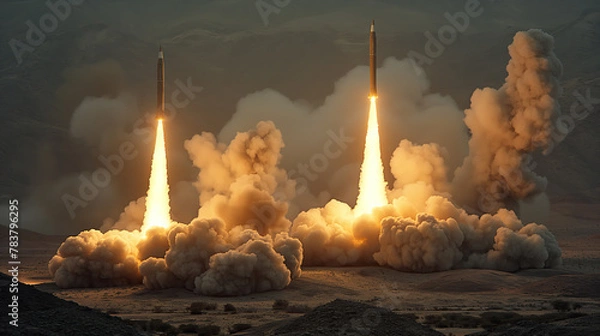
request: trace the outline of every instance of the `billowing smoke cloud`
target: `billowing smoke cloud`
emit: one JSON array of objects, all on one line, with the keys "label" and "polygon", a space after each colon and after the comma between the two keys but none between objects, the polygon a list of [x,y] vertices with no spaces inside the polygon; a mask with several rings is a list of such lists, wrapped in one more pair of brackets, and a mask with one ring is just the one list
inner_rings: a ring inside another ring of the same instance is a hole
[{"label": "billowing smoke cloud", "polygon": [[[395,196],[390,205],[375,209],[372,214],[355,217],[347,204],[332,199],[323,209],[312,209],[299,215],[294,221],[291,234],[302,241],[305,252],[305,265],[328,265],[335,266],[369,264],[376,262],[403,271],[429,272],[461,268],[486,268],[513,271],[528,268],[554,267],[560,264],[561,251],[555,238],[545,226],[531,223],[524,226],[513,211],[501,209],[495,214],[471,215],[451,202],[444,194],[436,191],[433,185],[420,181],[393,190]],[[427,152],[427,149],[418,148],[413,151]]]},{"label": "billowing smoke cloud", "polygon": [[96,287],[119,286],[135,284],[141,282],[141,276],[138,269],[139,263],[136,244],[140,238],[140,231],[110,231],[103,233],[97,230],[89,230],[68,238],[59,248],[56,255],[49,261],[49,270],[57,285],[62,288],[77,287]]},{"label": "billowing smoke cloud", "polygon": [[390,198],[397,198],[395,194],[402,190],[405,186],[420,182],[430,185],[436,190],[440,192],[444,192],[449,191],[448,178],[448,172],[445,164],[448,154],[445,148],[435,143],[427,144],[416,146],[411,142],[407,140],[402,140],[394,152],[390,163],[391,171],[395,179]]},{"label": "billowing smoke cloud", "polygon": [[143,220],[145,209],[145,197],[142,197],[137,200],[129,203],[119,217],[119,219],[115,222],[112,218],[108,218],[104,220],[103,224],[100,228],[101,231],[116,230],[125,230],[132,231],[140,228],[141,224]]},{"label": "billowing smoke cloud", "polygon": [[460,202],[485,211],[494,211],[510,202],[543,192],[546,188],[547,180],[535,174],[527,165],[524,154],[548,147],[552,128],[552,120],[558,116],[560,112],[556,97],[562,92],[557,78],[562,74],[562,65],[553,52],[554,40],[551,36],[539,30],[516,33],[513,43],[508,48],[511,58],[507,68],[508,75],[504,85],[498,90],[488,88],[476,90],[471,97],[471,108],[465,111],[465,122],[473,134],[469,142],[469,155],[456,173],[454,184],[455,194]]},{"label": "billowing smoke cloud", "polygon": [[300,265],[302,261],[302,247],[299,241],[288,236],[290,222],[285,216],[287,209],[287,200],[294,197],[294,182],[288,179],[285,171],[277,167],[283,145],[281,134],[272,122],[259,122],[254,130],[238,134],[228,146],[217,142],[212,134],[204,133],[186,141],[185,145],[195,166],[200,169],[197,185],[200,195],[200,207],[198,218],[188,226],[175,226],[168,234],[169,248],[163,261],[153,260],[142,263],[142,273],[146,284],[161,288],[177,286],[181,282],[188,288],[205,295],[243,295],[253,292],[285,288],[294,277],[300,276]]},{"label": "billowing smoke cloud", "polygon": [[243,243],[236,248],[223,253],[215,254],[210,258],[208,271],[195,279],[194,283],[197,293],[208,295],[244,295],[254,292],[283,289],[295,278],[300,275],[300,265],[302,258],[302,248],[300,242],[296,239],[291,238],[286,234],[277,234],[273,240],[270,236],[260,236],[254,231],[248,229],[241,232],[239,236],[232,240]]},{"label": "billowing smoke cloud", "polygon": [[[440,271],[455,268],[487,268],[508,271],[515,271],[519,269],[553,267],[559,265],[561,252],[554,237],[545,226],[532,223],[523,225],[512,210],[501,209],[495,215],[485,214],[480,217],[467,214],[464,210],[456,208],[448,199],[440,196],[431,196],[426,201],[424,210],[413,216],[386,217],[381,223],[381,232],[379,237],[380,249],[373,257],[381,265],[387,265],[400,270],[422,272]],[[402,198],[394,201],[396,209],[408,206]]]},{"label": "billowing smoke cloud", "polygon": [[282,135],[272,122],[259,122],[255,131],[237,134],[226,149],[223,144],[217,143],[215,137],[208,133],[198,134],[184,144],[196,167],[200,169],[197,185],[200,195],[200,203],[199,218],[221,217],[229,229],[239,225],[257,230],[260,234],[287,232],[291,223],[285,216],[287,212],[287,201],[295,196],[295,182],[289,179],[286,172],[277,166],[283,146]]},{"label": "billowing smoke cloud", "polygon": [[[559,90],[555,80],[561,69],[552,52],[552,39],[540,31],[517,33],[509,51],[511,56],[506,83],[500,90],[486,89],[475,91],[465,121],[472,134],[470,141],[461,119],[463,115],[450,98],[428,93],[429,82],[412,61],[386,60],[381,72],[382,82],[391,84],[381,91],[382,135],[396,127],[397,131],[384,142],[396,137],[389,167],[395,183],[388,193],[389,204],[357,218],[349,204],[333,199],[322,207],[303,211],[292,221],[285,216],[296,194],[296,182],[278,165],[285,154],[282,134],[271,121],[258,123],[251,131],[234,134],[238,126],[266,116],[282,123],[283,135],[290,134],[288,151],[307,145],[288,162],[311,163],[311,153],[332,153],[332,147],[323,148],[322,143],[337,143],[342,151],[350,148],[351,139],[363,138],[367,104],[354,101],[367,91],[359,83],[366,83],[367,71],[361,67],[352,71],[336,84],[336,92],[314,111],[271,90],[247,96],[240,103],[235,117],[222,131],[220,140],[232,139],[228,146],[209,133],[197,135],[185,142],[185,147],[199,173],[195,186],[199,195],[198,216],[188,224],[174,222],[169,228],[139,231],[145,202],[143,198],[131,203],[117,222],[106,221],[103,228],[119,228],[103,234],[93,230],[68,239],[48,265],[58,285],[62,287],[112,285],[143,282],[148,288],[184,287],[204,295],[238,295],[284,288],[301,273],[300,265],[336,265],[377,264],[407,271],[428,272],[460,268],[488,268],[512,271],[525,268],[553,267],[561,263],[561,252],[554,236],[543,225],[522,222],[512,210],[501,208],[486,213],[467,211],[459,206],[477,204],[477,194],[481,189],[489,191],[498,180],[508,182],[515,170],[524,176],[508,195],[515,201],[543,189],[539,179],[523,166],[523,155],[546,145],[551,119],[558,109],[555,97]],[[349,183],[338,175],[333,179],[337,184],[357,188],[358,181]],[[310,133],[301,134],[300,129],[314,125]],[[341,161],[339,167],[351,167],[351,160]],[[363,150],[359,148],[343,156],[352,157]],[[337,132],[335,140],[327,139],[330,130]],[[279,116],[289,112],[292,123]],[[339,137],[340,128],[349,130]],[[504,198],[494,198],[503,205]]]},{"label": "billowing smoke cloud", "polygon": [[[250,94],[239,101],[236,112],[219,134],[219,139],[232,139],[238,131],[250,128],[259,120],[272,120],[281,131],[286,145],[282,152],[283,157],[281,164],[299,184],[299,189],[306,185],[309,190],[301,192],[293,203],[302,209],[314,206],[312,197],[305,201],[302,197],[311,192],[316,195],[323,191],[347,203],[354,202],[358,177],[354,169],[346,169],[349,165],[354,166],[361,161],[369,106],[367,98],[369,71],[367,66],[359,66],[349,72],[335,83],[334,92],[326,98],[321,106],[312,107],[301,101],[294,101],[271,89]],[[383,157],[389,157],[402,138],[419,144],[432,142],[442,144],[447,152],[446,163],[451,172],[459,166],[467,154],[468,135],[463,120],[464,114],[450,97],[430,92],[430,83],[423,71],[415,71],[416,67],[411,60],[398,60],[392,57],[385,60],[378,70],[379,93],[378,106]],[[344,181],[344,183],[330,183],[333,181]],[[320,198],[319,206],[324,204]]]},{"label": "billowing smoke cloud", "polygon": [[[477,90],[473,96],[471,109],[466,111],[465,121],[473,134],[469,142],[469,154],[451,182],[452,165],[447,164],[452,155],[443,142],[417,144],[403,139],[392,155],[390,167],[395,180],[392,189],[388,193],[389,205],[374,209],[372,214],[355,217],[347,204],[333,200],[322,208],[311,209],[300,214],[293,222],[292,235],[302,241],[305,252],[305,264],[318,265],[350,265],[376,263],[404,271],[429,272],[460,268],[488,268],[511,271],[527,268],[555,267],[561,262],[561,252],[555,238],[545,226],[532,223],[524,225],[513,211],[497,207],[482,215],[470,214],[456,204],[473,205],[474,192],[483,188],[490,192],[494,183],[500,179],[506,183],[514,183],[514,171],[524,177],[511,187],[510,197],[518,201],[543,188],[542,180],[522,165],[522,156],[547,144],[552,120],[558,110],[556,98],[559,90],[556,78],[560,73],[560,64],[552,52],[552,38],[538,30],[518,33],[509,49],[511,57],[506,84],[499,90],[489,89]],[[420,128],[420,132],[429,133],[429,128]],[[498,198],[499,205],[504,199]]]},{"label": "billowing smoke cloud", "polygon": [[143,282],[148,288],[184,287],[204,295],[231,296],[284,288],[299,275],[304,252],[300,241],[287,235],[291,224],[285,217],[287,210],[287,200],[294,197],[294,182],[288,179],[286,172],[277,167],[283,145],[281,135],[272,122],[260,122],[253,131],[238,134],[229,145],[218,143],[212,134],[204,133],[186,141],[185,145],[195,166],[200,168],[197,184],[201,207],[196,218],[190,224],[174,223],[168,228],[141,228],[145,209],[145,199],[141,198],[129,204],[116,222],[106,220],[103,227],[112,229],[104,234],[97,230],[85,231],[63,243],[48,266],[59,287],[87,287],[120,285]]},{"label": "billowing smoke cloud", "polygon": [[355,239],[354,230],[354,218],[352,210],[347,204],[334,199],[327,203],[324,208],[316,208],[300,213],[294,221],[292,228],[292,236],[296,237],[302,241],[304,252],[304,264],[309,265],[331,265],[336,266],[366,263],[371,260],[369,252],[364,250],[369,246]]}]

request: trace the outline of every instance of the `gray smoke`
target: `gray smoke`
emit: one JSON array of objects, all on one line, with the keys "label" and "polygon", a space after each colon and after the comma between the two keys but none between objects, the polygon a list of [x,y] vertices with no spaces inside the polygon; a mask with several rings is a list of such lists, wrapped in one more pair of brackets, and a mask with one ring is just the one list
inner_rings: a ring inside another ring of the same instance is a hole
[{"label": "gray smoke", "polygon": [[469,141],[469,155],[456,173],[454,181],[454,194],[460,202],[484,211],[494,211],[513,201],[518,200],[544,192],[548,181],[537,175],[528,166],[524,155],[539,149],[544,149],[548,146],[552,129],[552,122],[561,112],[556,98],[562,93],[558,80],[562,72],[562,66],[553,51],[554,40],[551,36],[539,30],[530,30],[526,32],[518,32],[508,49],[511,57],[507,67],[508,75],[503,86],[498,90],[490,88],[479,89],[474,92],[471,99],[471,108],[465,111],[465,122],[471,131],[472,135]]},{"label": "gray smoke", "polygon": [[[322,208],[314,208],[299,214],[292,224],[292,235],[302,241],[305,252],[305,264],[338,266],[376,263],[404,271],[429,272],[460,268],[486,268],[510,271],[527,268],[555,267],[561,263],[561,251],[554,237],[545,226],[534,223],[522,223],[513,210],[496,207],[482,210],[489,213],[474,215],[460,208],[457,204],[477,206],[477,193],[482,190],[496,196],[493,189],[497,182],[509,183],[509,193],[493,199],[494,204],[504,205],[505,198],[520,200],[543,190],[546,182],[522,164],[523,155],[545,146],[549,138],[551,121],[558,111],[556,96],[560,92],[556,78],[560,73],[560,64],[552,52],[552,37],[540,31],[519,32],[509,48],[510,58],[506,83],[500,90],[489,89],[477,90],[473,95],[471,109],[466,111],[465,121],[471,132],[468,155],[453,177],[453,164],[448,164],[455,152],[447,148],[445,142],[430,141],[424,142],[401,140],[389,161],[394,183],[388,193],[389,205],[374,209],[372,214],[355,217],[350,206],[334,199]],[[417,127],[415,131],[428,136],[436,131],[425,127]],[[460,142],[463,136],[459,134],[449,144]],[[391,96],[403,96],[401,91]],[[515,180],[513,174],[523,177]]]},{"label": "gray smoke", "polygon": [[[286,169],[292,178],[297,180],[302,191],[292,203],[293,208],[305,209],[325,204],[332,196],[348,203],[354,202],[358,183],[357,170],[351,169],[361,160],[369,105],[367,97],[369,72],[368,66],[360,66],[351,70],[335,83],[333,93],[327,97],[320,106],[312,107],[301,101],[294,101],[271,89],[261,91],[250,94],[239,101],[236,112],[219,134],[219,139],[233,139],[237,132],[251,127],[259,120],[272,120],[281,131],[286,145],[282,150],[281,167]],[[399,60],[392,57],[385,59],[378,71],[379,94],[378,105],[383,156],[388,156],[403,138],[418,143],[437,143],[443,145],[448,154],[446,164],[451,172],[460,165],[467,153],[468,136],[463,120],[464,114],[450,97],[430,92],[430,83],[425,74],[410,60]],[[324,168],[317,167],[316,163],[318,156],[326,156]],[[327,192],[328,198],[315,197],[322,192]],[[292,212],[290,219],[298,213]]]},{"label": "gray smoke", "polygon": [[[499,90],[487,88],[473,92],[471,108],[464,112],[464,121],[473,134],[469,140],[461,120],[462,114],[450,98],[430,93],[428,80],[412,61],[386,60],[380,72],[382,84],[381,122],[383,143],[395,142],[389,166],[395,181],[388,193],[389,204],[357,218],[349,204],[333,199],[320,208],[316,207],[301,212],[291,221],[286,216],[296,196],[296,183],[301,177],[290,178],[287,171],[279,167],[281,160],[288,160],[283,166],[290,168],[296,162],[310,162],[311,153],[322,153],[328,131],[347,127],[350,138],[363,139],[367,103],[356,100],[364,95],[367,72],[363,66],[353,70],[336,84],[336,90],[321,107],[314,109],[290,100],[271,90],[252,94],[240,101],[236,115],[221,133],[220,141],[211,133],[202,133],[185,142],[185,147],[199,174],[195,184],[199,197],[198,216],[188,224],[173,222],[169,228],[138,232],[145,207],[143,198],[131,203],[117,221],[105,221],[104,228],[119,228],[103,233],[92,229],[66,240],[48,266],[60,287],[104,286],[143,282],[149,288],[184,287],[204,295],[238,295],[284,288],[301,273],[300,265],[344,265],[377,264],[404,271],[429,272],[460,268],[486,268],[513,271],[528,268],[556,267],[561,261],[561,251],[555,238],[544,225],[524,222],[505,205],[520,200],[537,203],[546,182],[524,165],[524,155],[547,146],[552,120],[559,111],[556,98],[560,91],[556,79],[560,72],[560,64],[552,52],[552,38],[538,30],[517,33],[509,49],[510,57],[506,82]],[[342,159],[339,163],[329,162],[338,173],[324,172],[330,185],[357,189],[358,181],[348,181],[354,162]],[[345,145],[350,157],[363,151],[357,140]],[[311,196],[321,190],[309,190],[300,195],[308,203],[327,200]],[[272,121],[261,121],[248,132],[233,132],[253,126],[257,118],[276,120],[284,131],[278,130]],[[480,207],[480,194],[492,196],[491,208]],[[507,193],[498,193],[498,185],[506,185]],[[392,136],[386,130],[397,129]],[[286,135],[287,152],[283,150]],[[471,211],[478,205],[481,211]]]},{"label": "gray smoke", "polygon": [[104,234],[97,230],[85,231],[63,243],[49,265],[50,272],[59,287],[92,287],[143,283],[146,287],[155,289],[162,288],[183,287],[205,295],[232,296],[285,288],[295,278],[299,276],[303,253],[300,241],[287,235],[291,222],[286,219],[287,199],[294,198],[294,182],[288,179],[286,172],[277,167],[283,145],[281,134],[271,122],[260,122],[254,130],[238,134],[229,144],[218,143],[212,134],[204,133],[186,141],[185,146],[195,166],[200,169],[197,186],[201,205],[197,217],[190,224],[174,223],[168,228],[151,228],[140,232],[146,205],[144,197],[130,203],[116,222],[106,220],[103,227],[112,229]]}]

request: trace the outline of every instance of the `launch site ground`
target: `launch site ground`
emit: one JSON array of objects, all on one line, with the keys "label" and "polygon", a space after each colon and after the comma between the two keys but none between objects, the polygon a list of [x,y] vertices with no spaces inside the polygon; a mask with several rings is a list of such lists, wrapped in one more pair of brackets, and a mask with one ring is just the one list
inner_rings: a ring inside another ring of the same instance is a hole
[{"label": "launch site ground", "polygon": [[[32,284],[38,289],[124,319],[139,320],[160,319],[175,326],[182,324],[217,325],[226,330],[234,324],[247,323],[255,327],[274,322],[280,322],[300,316],[310,309],[337,299],[351,300],[391,309],[398,314],[412,313],[418,317],[417,322],[436,321],[431,315],[442,315],[455,312],[477,317],[486,312],[513,312],[522,315],[540,315],[558,312],[552,305],[558,300],[569,302],[576,313],[591,314],[600,313],[600,236],[598,232],[600,220],[596,204],[557,204],[546,224],[557,237],[563,253],[563,266],[556,269],[529,270],[513,273],[490,270],[455,270],[424,274],[399,272],[388,268],[371,266],[363,267],[303,267],[302,276],[284,290],[252,294],[247,296],[218,298],[200,296],[184,289],[148,290],[142,285],[130,287],[75,289],[60,289],[52,281],[47,269],[47,263],[63,240],[63,236],[39,236],[34,233],[23,236],[21,281]],[[217,308],[197,315],[191,314],[189,308],[193,302],[217,303]],[[445,334],[464,335],[484,330],[480,327],[472,328],[435,328]],[[274,300],[288,300],[292,312],[273,309]],[[224,305],[230,303],[236,308],[236,314],[224,312]]]},{"label": "launch site ground", "polygon": [[0,163],[0,236],[4,269],[0,274],[1,336],[111,335],[430,336],[599,336],[600,328],[600,2],[587,0],[442,0],[214,1],[48,1],[2,1],[0,39]]}]

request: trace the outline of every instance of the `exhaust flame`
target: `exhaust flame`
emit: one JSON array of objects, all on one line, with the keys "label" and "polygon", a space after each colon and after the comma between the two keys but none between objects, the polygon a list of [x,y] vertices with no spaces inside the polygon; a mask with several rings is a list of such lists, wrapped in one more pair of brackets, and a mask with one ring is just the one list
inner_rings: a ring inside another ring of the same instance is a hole
[{"label": "exhaust flame", "polygon": [[383,164],[381,159],[381,155],[379,133],[377,113],[376,96],[370,96],[371,102],[370,107],[363,162],[361,168],[359,187],[359,193],[354,213],[357,217],[363,214],[371,213],[373,208],[388,204],[386,193],[386,189],[387,185],[384,178]]},{"label": "exhaust flame", "polygon": [[146,231],[153,227],[167,227],[171,224],[169,198],[169,190],[167,170],[167,164],[164,133],[163,126],[163,120],[159,118],[157,127],[155,147],[152,160],[149,187],[146,200],[146,210],[144,216],[142,231]]}]

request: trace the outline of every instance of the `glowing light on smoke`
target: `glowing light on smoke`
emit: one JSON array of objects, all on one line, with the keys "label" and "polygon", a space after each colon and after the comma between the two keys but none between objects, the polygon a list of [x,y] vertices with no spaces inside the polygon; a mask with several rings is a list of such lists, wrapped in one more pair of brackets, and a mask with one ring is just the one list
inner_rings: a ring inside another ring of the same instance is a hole
[{"label": "glowing light on smoke", "polygon": [[367,213],[371,213],[373,208],[385,205],[388,203],[386,195],[386,189],[387,185],[384,178],[383,165],[381,158],[381,153],[377,112],[376,97],[370,97],[371,102],[370,107],[363,162],[361,168],[359,184],[359,193],[354,211],[355,215],[359,216]]},{"label": "glowing light on smoke", "polygon": [[163,120],[159,118],[157,127],[155,147],[152,161],[151,170],[148,193],[146,200],[146,208],[142,230],[145,231],[152,227],[167,227],[171,224],[169,198],[169,191],[167,169],[167,163],[163,125]]}]

